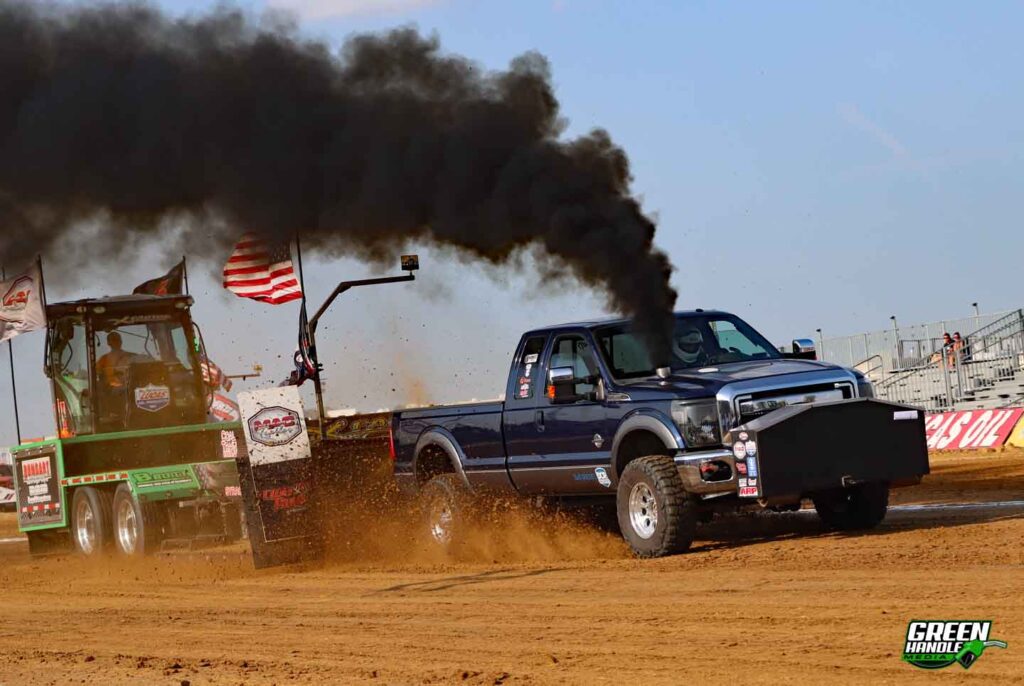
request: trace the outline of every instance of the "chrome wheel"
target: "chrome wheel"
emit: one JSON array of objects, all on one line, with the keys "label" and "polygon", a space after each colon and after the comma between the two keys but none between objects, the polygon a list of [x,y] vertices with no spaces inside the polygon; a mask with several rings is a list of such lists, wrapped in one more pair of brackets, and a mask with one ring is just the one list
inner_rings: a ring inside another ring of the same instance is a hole
[{"label": "chrome wheel", "polygon": [[452,540],[452,527],[454,516],[449,505],[445,502],[438,502],[436,500],[431,509],[431,514],[429,522],[429,528],[432,538],[438,543],[442,545],[446,545]]},{"label": "chrome wheel", "polygon": [[95,553],[98,547],[98,518],[87,499],[82,499],[77,504],[74,515],[74,534],[81,552],[87,555]]},{"label": "chrome wheel", "polygon": [[658,507],[657,502],[651,489],[646,483],[641,482],[635,484],[629,494],[628,509],[631,526],[636,534],[645,540],[652,537],[657,529],[658,517]]},{"label": "chrome wheel", "polygon": [[119,501],[116,514],[116,532],[118,544],[122,552],[130,555],[136,552],[139,534],[135,508],[129,499],[124,498]]}]

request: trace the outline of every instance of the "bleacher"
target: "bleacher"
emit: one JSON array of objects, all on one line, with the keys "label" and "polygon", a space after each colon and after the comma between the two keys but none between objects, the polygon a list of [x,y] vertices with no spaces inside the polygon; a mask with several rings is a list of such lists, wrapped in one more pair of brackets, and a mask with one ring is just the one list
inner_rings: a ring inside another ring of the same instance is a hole
[{"label": "bleacher", "polygon": [[[889,351],[871,351],[871,355],[852,365],[867,375],[873,381],[877,397],[897,402],[916,405],[933,412],[972,409],[991,409],[1024,404],[1024,310],[1017,310],[995,316],[989,315],[987,323],[964,336],[967,345],[959,354],[943,350],[940,336],[923,339],[896,338]],[[826,353],[823,358],[835,362]]]}]

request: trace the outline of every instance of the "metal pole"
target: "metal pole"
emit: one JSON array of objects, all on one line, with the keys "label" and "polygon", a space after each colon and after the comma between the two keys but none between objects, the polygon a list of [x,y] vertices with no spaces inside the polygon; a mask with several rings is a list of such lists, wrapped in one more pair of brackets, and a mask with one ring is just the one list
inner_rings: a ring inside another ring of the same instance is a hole
[{"label": "metal pole", "polygon": [[185,296],[190,294],[188,277],[187,264],[187,259],[185,255],[183,255],[182,258],[183,273],[183,277]]},{"label": "metal pole", "polygon": [[37,255],[36,263],[37,263],[40,281],[40,290],[43,308],[44,308],[44,314],[47,304],[44,275],[41,255]]},{"label": "metal pole", "polygon": [[[318,359],[312,360],[316,366],[313,377],[313,381],[317,410],[317,430],[321,437],[326,416],[321,377]],[[300,236],[297,232],[295,238],[297,264],[299,273],[300,288],[302,293],[301,309],[305,315],[306,310],[306,289],[305,285]],[[304,315],[302,320],[306,321],[306,333],[309,339],[309,347],[311,351],[316,351],[315,327],[309,325],[308,320]]]},{"label": "metal pole", "polygon": [[894,315],[890,317],[893,325],[894,336],[896,348],[896,356],[898,369],[903,369],[902,353],[899,336],[898,324],[895,316]]},{"label": "metal pole", "polygon": [[[13,339],[8,339],[9,357],[12,392],[16,429],[17,442],[20,445],[22,441],[20,426],[20,421],[17,392],[16,387],[16,381],[13,351]],[[4,267],[0,267],[0,281],[6,280],[6,273]]]},{"label": "metal pole", "polygon": [[[313,316],[307,323],[307,329],[311,349],[315,350],[316,342],[316,332],[319,320],[338,296],[349,289],[356,287],[413,281],[415,277],[411,272],[405,276],[376,278],[341,282]],[[320,382],[319,363],[313,379],[317,397],[318,412],[322,422],[324,420],[325,414],[323,406],[322,387]],[[305,298],[302,305],[305,307]]]}]

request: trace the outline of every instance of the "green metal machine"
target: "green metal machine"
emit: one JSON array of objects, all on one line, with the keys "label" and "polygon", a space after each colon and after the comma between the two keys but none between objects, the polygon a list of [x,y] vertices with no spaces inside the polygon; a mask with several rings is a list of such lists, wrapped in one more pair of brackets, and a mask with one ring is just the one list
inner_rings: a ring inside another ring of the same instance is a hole
[{"label": "green metal machine", "polygon": [[213,397],[201,334],[190,318],[190,296],[132,295],[52,304],[47,306],[48,331],[44,367],[52,389],[58,437],[12,448],[19,528],[28,535],[31,552],[40,553],[73,545],[81,554],[93,556],[113,551],[126,555],[137,555],[206,538],[221,541],[241,536],[241,497],[235,459],[245,454],[245,440],[238,422],[212,422],[208,417]]}]

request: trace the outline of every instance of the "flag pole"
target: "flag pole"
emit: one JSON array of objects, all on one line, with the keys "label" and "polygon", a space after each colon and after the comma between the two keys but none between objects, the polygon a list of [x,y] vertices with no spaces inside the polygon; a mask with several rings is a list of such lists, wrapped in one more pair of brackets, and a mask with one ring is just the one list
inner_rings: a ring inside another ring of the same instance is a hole
[{"label": "flag pole", "polygon": [[37,255],[36,259],[40,280],[40,290],[44,314],[44,317],[47,304],[43,266],[41,255]]},{"label": "flag pole", "polygon": [[[322,438],[322,430],[325,420],[325,410],[319,365],[314,358],[315,371],[312,377],[316,399],[318,424],[317,429]],[[302,293],[301,307],[304,315],[306,311],[306,297],[300,237],[297,231],[295,237],[297,263],[298,267],[300,286]],[[310,350],[316,350],[315,333],[306,323],[306,329]],[[306,317],[302,316],[302,320],[306,322]]]},{"label": "flag pole", "polygon": [[[10,370],[14,411],[16,428],[16,433],[18,445],[21,445],[22,441],[20,426],[20,418],[19,414],[18,401],[13,353],[13,339],[8,339]],[[4,267],[0,266],[0,281],[6,280],[6,272]]]},{"label": "flag pole", "polygon": [[190,295],[188,276],[187,265],[187,258],[184,254],[182,257],[183,272],[183,276],[185,295]]}]

